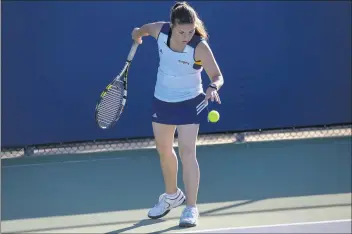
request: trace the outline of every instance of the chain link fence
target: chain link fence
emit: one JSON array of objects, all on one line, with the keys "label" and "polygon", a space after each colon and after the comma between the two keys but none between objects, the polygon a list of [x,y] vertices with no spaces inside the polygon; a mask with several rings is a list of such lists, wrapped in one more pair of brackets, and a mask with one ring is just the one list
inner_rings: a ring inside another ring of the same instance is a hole
[{"label": "chain link fence", "polygon": [[[232,132],[209,134],[199,134],[197,145],[229,144],[234,143],[248,144],[252,142],[275,141],[322,138],[341,137],[352,136],[352,131],[351,124],[343,124],[345,125],[297,128],[266,130],[261,130],[242,132]],[[111,152],[121,150],[133,150],[155,148],[155,143],[154,138],[145,138],[141,139],[126,139],[99,141],[95,141],[74,143],[64,143],[45,145],[29,146],[22,148],[4,148],[1,152],[1,158],[12,158],[26,156],[33,156],[67,154],[80,154],[102,152]],[[175,137],[174,146],[177,147],[178,145],[177,137]]]}]

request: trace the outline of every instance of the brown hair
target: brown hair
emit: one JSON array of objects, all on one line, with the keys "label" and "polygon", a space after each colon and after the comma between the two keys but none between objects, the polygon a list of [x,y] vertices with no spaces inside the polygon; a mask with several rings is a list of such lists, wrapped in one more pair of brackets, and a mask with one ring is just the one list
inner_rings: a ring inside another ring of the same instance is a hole
[{"label": "brown hair", "polygon": [[174,6],[171,9],[171,14],[170,16],[172,25],[179,24],[192,24],[194,23],[196,27],[196,34],[204,38],[204,39],[208,39],[208,35],[205,27],[203,22],[200,19],[196,11],[186,2],[176,2]]}]

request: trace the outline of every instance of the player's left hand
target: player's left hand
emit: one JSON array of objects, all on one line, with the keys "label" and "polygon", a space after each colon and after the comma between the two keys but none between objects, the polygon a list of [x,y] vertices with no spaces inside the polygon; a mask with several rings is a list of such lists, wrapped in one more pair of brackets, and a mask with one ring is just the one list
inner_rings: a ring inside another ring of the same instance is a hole
[{"label": "player's left hand", "polygon": [[211,87],[208,87],[206,91],[206,94],[205,99],[208,100],[210,99],[213,103],[215,101],[219,104],[221,104],[221,101],[218,93],[216,89]]}]

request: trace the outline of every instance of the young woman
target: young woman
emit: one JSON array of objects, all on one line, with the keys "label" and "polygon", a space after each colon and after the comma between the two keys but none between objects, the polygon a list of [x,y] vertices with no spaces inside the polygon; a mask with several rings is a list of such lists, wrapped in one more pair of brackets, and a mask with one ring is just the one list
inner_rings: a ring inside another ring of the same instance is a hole
[{"label": "young woman", "polygon": [[[160,195],[158,203],[148,212],[148,218],[160,218],[166,215],[171,209],[181,205],[186,201],[186,206],[182,213],[179,224],[182,227],[189,227],[197,225],[199,213],[196,205],[200,175],[196,154],[196,142],[198,134],[200,120],[207,117],[207,111],[197,112],[197,105],[206,100],[216,101],[221,104],[217,90],[223,85],[223,77],[211,50],[207,43],[208,35],[202,22],[193,8],[185,2],[178,2],[171,9],[170,22],[155,22],[146,24],[139,28],[135,28],[132,33],[132,38],[141,45],[143,36],[153,36],[157,41],[160,60],[155,88],[152,114],[152,125],[165,184],[165,193]],[[183,180],[187,197],[177,186],[178,161],[173,145],[176,128],[178,135],[179,154],[183,168]],[[211,81],[205,95],[202,86],[201,73],[204,68]]]}]

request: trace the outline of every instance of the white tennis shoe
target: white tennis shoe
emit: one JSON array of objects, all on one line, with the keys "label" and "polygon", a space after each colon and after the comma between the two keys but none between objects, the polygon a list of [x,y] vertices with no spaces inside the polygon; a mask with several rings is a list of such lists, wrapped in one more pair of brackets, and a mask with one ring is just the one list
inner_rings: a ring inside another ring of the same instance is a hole
[{"label": "white tennis shoe", "polygon": [[163,217],[169,213],[171,209],[175,208],[181,205],[185,202],[186,198],[182,191],[178,188],[177,191],[174,195],[171,196],[165,193],[161,195],[160,195],[158,203],[154,205],[154,207],[150,209],[148,213],[148,217],[152,219],[157,219]]},{"label": "white tennis shoe", "polygon": [[193,227],[197,225],[198,221],[199,213],[197,208],[196,207],[192,207],[186,206],[182,213],[181,218],[180,216],[179,226],[182,227]]}]

